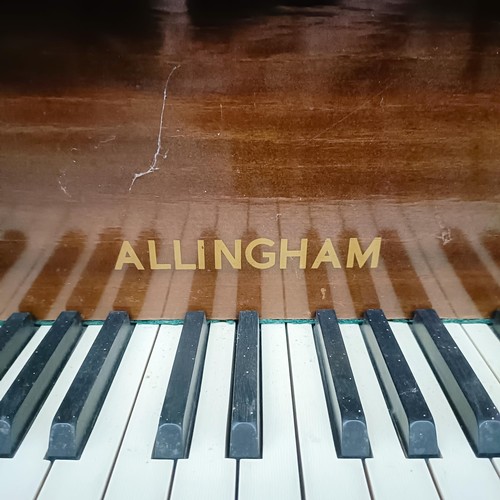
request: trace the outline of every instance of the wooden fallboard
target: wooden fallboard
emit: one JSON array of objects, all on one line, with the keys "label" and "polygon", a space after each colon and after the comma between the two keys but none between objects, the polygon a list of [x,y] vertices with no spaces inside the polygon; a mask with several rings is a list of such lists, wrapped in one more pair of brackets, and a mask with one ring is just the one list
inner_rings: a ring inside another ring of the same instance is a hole
[{"label": "wooden fallboard", "polygon": [[[204,309],[210,318],[235,318],[239,309],[257,309],[263,318],[309,318],[317,309],[334,307],[341,318],[358,317],[366,308],[381,307],[390,318],[409,317],[415,308],[434,307],[441,317],[488,317],[500,304],[500,117],[499,10],[485,5],[471,13],[464,5],[455,8],[452,18],[437,7],[403,0],[362,7],[355,1],[311,7],[270,5],[203,20],[192,4],[165,1],[161,11],[146,4],[102,23],[82,22],[77,11],[59,9],[50,26],[35,22],[37,16],[11,11],[2,17],[0,104],[0,320],[17,310],[28,310],[41,319],[54,319],[62,309],[78,309],[86,319],[103,319],[110,309],[125,309],[135,319],[181,318],[187,310]],[[80,21],[78,34],[70,29]]]}]

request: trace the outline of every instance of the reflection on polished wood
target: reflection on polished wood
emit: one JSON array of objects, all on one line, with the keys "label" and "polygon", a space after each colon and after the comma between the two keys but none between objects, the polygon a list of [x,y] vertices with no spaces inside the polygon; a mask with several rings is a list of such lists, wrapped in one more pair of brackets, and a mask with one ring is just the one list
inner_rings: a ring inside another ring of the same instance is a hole
[{"label": "reflection on polished wood", "polygon": [[[143,307],[146,295],[153,272],[149,267],[139,271],[135,266],[129,266],[125,272],[115,300],[113,304],[113,309],[126,311],[131,318],[137,318],[140,314]],[[141,250],[143,254],[147,254],[147,241],[158,239],[158,233],[153,229],[148,229],[142,231],[139,235],[135,246]]]},{"label": "reflection on polished wood", "polygon": [[85,234],[79,231],[68,231],[63,235],[45,264],[17,308],[21,311],[30,311],[35,317],[43,318],[47,316],[58,296],[64,286],[84,247],[86,238]]},{"label": "reflection on polished wood", "polygon": [[[2,319],[20,305],[42,318],[54,316],[56,308],[76,307],[88,318],[104,318],[107,308],[125,308],[133,318],[181,318],[186,309],[206,309],[210,317],[235,318],[239,308],[258,308],[262,317],[310,317],[316,308],[335,306],[340,317],[350,317],[370,307],[383,307],[389,317],[409,316],[414,308],[429,305],[457,316],[487,316],[499,305],[500,267],[499,181],[500,135],[500,9],[495,2],[406,0],[370,2],[355,0],[314,2],[136,1],[85,4],[56,1],[42,7],[29,0],[27,9],[8,1],[0,9],[0,290]],[[147,238],[156,240],[158,254],[170,256],[172,239],[179,239],[192,255],[200,234],[230,242],[242,238],[289,238],[293,244],[308,236],[309,259],[328,236],[345,262],[345,239],[355,234],[365,243],[375,235],[383,237],[380,269],[300,269],[293,258],[287,270],[228,269],[188,271],[113,269],[119,240],[130,241],[147,261]],[[67,234],[77,235],[78,244],[68,244]]]},{"label": "reflection on polished wood", "polygon": [[433,306],[426,293],[419,276],[412,264],[409,256],[403,244],[400,240],[395,230],[383,230],[380,234],[383,239],[385,247],[384,260],[386,263],[389,275],[404,314],[409,317],[416,309],[429,308]]},{"label": "reflection on polished wood", "polygon": [[[193,272],[188,305],[188,310],[203,310],[208,317],[213,317],[213,305],[216,289],[218,270],[214,268],[213,261],[214,263],[213,246],[208,244],[205,251],[205,257],[206,263],[203,269],[198,269]],[[206,229],[201,234],[199,239],[204,241],[206,240],[210,241],[217,238],[216,232],[212,229]]]},{"label": "reflection on polished wood", "polygon": [[[238,272],[237,297],[236,306],[238,311],[253,310],[262,311],[262,289],[261,270],[251,267],[245,260],[242,264],[242,269]],[[244,248],[251,241],[253,241],[260,236],[254,230],[248,229],[242,236],[242,244]],[[262,260],[262,251],[260,247],[254,252],[254,256],[258,262]]]},{"label": "reflection on polished wood", "polygon": [[21,231],[15,230],[6,230],[0,240],[0,280],[4,277],[7,272],[15,263],[18,260],[19,256],[24,250],[26,246],[26,237]]},{"label": "reflection on polished wood", "polygon": [[66,304],[66,310],[78,310],[83,318],[91,318],[104,292],[106,286],[111,276],[119,249],[123,240],[122,232],[117,228],[105,228],[103,232],[99,235],[99,239],[94,248],[92,254]]},{"label": "reflection on polished wood", "polygon": [[[369,268],[365,267],[353,272],[347,272],[347,279],[351,296],[354,304],[356,314],[359,318],[366,309],[376,309],[380,308],[380,299],[375,288],[372,274]],[[354,230],[346,229],[341,234],[342,240],[347,241],[351,238],[359,238],[359,233]],[[341,253],[344,261],[347,257],[345,251]]]},{"label": "reflection on polished wood", "polygon": [[500,231],[487,231],[482,237],[482,242],[494,261],[496,265],[500,268]]},{"label": "reflection on polished wood", "polygon": [[[308,269],[305,273],[305,277],[309,310],[312,316],[318,309],[335,308],[335,303],[332,296],[328,274],[325,266],[322,266],[317,269]],[[317,231],[312,228],[305,234],[308,239],[311,253],[317,255],[321,248],[322,242],[320,237]]]},{"label": "reflection on polished wood", "polygon": [[500,302],[500,286],[492,276],[465,236],[462,230],[458,228],[451,228],[450,232],[451,236],[449,241],[443,248],[458,277],[459,277],[465,289],[483,316],[490,316]]}]

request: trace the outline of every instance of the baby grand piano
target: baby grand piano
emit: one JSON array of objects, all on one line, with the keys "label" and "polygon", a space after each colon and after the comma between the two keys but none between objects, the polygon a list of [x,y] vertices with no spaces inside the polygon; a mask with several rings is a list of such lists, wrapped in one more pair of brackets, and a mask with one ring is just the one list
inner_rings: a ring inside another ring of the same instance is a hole
[{"label": "baby grand piano", "polygon": [[0,499],[304,499],[500,499],[500,218],[499,7],[489,2],[331,0],[319,2],[236,2],[182,0],[68,3],[53,1],[2,4],[0,26]]}]

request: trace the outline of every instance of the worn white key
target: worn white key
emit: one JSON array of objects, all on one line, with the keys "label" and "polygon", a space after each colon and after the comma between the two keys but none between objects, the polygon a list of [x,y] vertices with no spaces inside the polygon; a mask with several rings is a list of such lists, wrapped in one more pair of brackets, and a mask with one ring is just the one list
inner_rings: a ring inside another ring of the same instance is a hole
[{"label": "worn white key", "polygon": [[[1,494],[3,498],[24,500],[34,498],[47,473],[51,466],[51,462],[44,459],[48,444],[51,423],[54,416],[99,331],[100,326],[90,326],[85,330],[67,363],[44,403],[37,416],[15,455],[13,459],[0,459],[0,474]],[[24,359],[28,349],[32,353],[37,344],[32,341],[39,340],[47,333],[50,327],[44,326],[39,329],[35,335],[41,334],[39,338],[31,340],[23,352],[13,364],[11,370]]]},{"label": "worn white key", "polygon": [[[163,500],[167,496],[170,486],[174,460],[155,460],[151,459],[160,414],[176,352],[182,325],[162,325],[159,330],[147,368],[134,407],[105,495],[106,500],[122,500],[126,498],[141,498],[147,490],[148,500]],[[133,470],[134,474],[129,473]]]},{"label": "worn white key", "polygon": [[287,326],[291,368],[297,425],[297,431],[299,443],[305,496],[309,500],[323,500],[328,492],[335,492],[335,497],[341,499],[370,499],[362,461],[357,459],[341,459],[337,457],[322,383],[321,374],[315,347],[313,333],[311,325],[301,324],[291,324]]},{"label": "worn white key", "polygon": [[363,340],[361,331],[357,325],[341,325],[341,331],[365,414],[373,457],[365,460],[368,477],[374,498],[384,500],[415,499],[415,500],[439,498],[425,461],[421,459],[407,459],[399,440],[393,423]]},{"label": "worn white key", "polygon": [[301,498],[300,483],[295,435],[293,408],[289,374],[286,333],[284,324],[266,324],[261,326],[263,418],[263,454],[262,459],[246,459],[240,461],[238,492],[238,500],[273,499],[281,499],[292,500]]},{"label": "worn white key", "polygon": [[226,448],[228,410],[230,402],[232,362],[234,345],[234,324],[224,323],[215,323],[210,327],[200,395],[196,416],[191,446],[188,459],[178,459],[176,467],[170,500],[199,500],[200,498],[217,500],[234,499],[236,482],[236,460],[225,458]]},{"label": "worn white key", "polygon": [[[491,330],[485,325],[468,325],[448,324],[447,327],[458,346],[466,358],[498,410],[500,407],[500,383],[498,377],[500,373],[500,343]],[[491,460],[498,471],[500,471],[500,458],[496,457]],[[483,348],[482,351],[476,348],[475,341]],[[483,336],[483,333],[491,333],[491,336]]]},{"label": "worn white key", "polygon": [[1,399],[17,377],[24,366],[37,347],[50,329],[50,326],[42,326],[36,330],[24,348],[14,361],[8,370],[0,380],[0,399]]},{"label": "worn white key", "polygon": [[484,360],[496,377],[500,383],[500,341],[493,331],[486,324],[462,324],[462,328],[463,328],[474,345],[481,355]]},{"label": "worn white key", "polygon": [[153,325],[140,325],[135,328],[126,350],[91,434],[83,452],[79,460],[56,460],[52,466],[38,498],[50,500],[67,499],[70,491],[73,499],[87,500],[100,498],[103,494],[121,442],[134,402],[156,335],[158,327]]},{"label": "worn white key", "polygon": [[[493,372],[478,351],[469,337],[466,333],[462,326],[456,323],[446,324],[446,326],[456,344],[467,360],[496,407],[500,409],[500,384]],[[500,368],[500,358],[493,361],[493,367]]]},{"label": "worn white key", "polygon": [[408,326],[401,323],[391,323],[391,327],[429,407],[435,421],[441,458],[428,459],[429,466],[438,488],[443,498],[448,499],[474,500],[479,497],[483,500],[500,498],[500,481],[496,472],[492,466],[490,460],[476,457],[465,436],[441,388]]}]

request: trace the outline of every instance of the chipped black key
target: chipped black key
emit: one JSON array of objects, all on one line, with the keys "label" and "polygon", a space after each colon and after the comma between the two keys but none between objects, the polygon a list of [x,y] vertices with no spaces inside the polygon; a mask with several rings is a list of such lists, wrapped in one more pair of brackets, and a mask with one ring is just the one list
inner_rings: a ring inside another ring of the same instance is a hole
[{"label": "chipped black key", "polygon": [[204,312],[190,312],[186,314],[163,405],[159,421],[153,452],[153,458],[162,459],[172,459],[187,458],[196,411],[202,375],[202,370],[206,348],[208,332],[208,327]]},{"label": "chipped black key", "polygon": [[260,343],[259,320],[257,312],[253,311],[242,311],[239,316],[236,337],[235,358],[234,362],[231,415],[229,433],[229,457],[237,459],[261,457],[261,425],[260,382]]},{"label": "chipped black key", "polygon": [[435,425],[430,411],[389,325],[382,311],[377,309],[372,309],[365,312],[365,321],[361,328],[388,405],[406,450],[407,456],[412,458],[421,457],[434,457],[439,455]]},{"label": "chipped black key", "polygon": [[100,411],[131,335],[132,329],[127,312],[111,312],[108,316],[70,387],[55,416],[51,426],[48,449],[46,459],[77,459],[81,454]]},{"label": "chipped black key", "polygon": [[17,449],[67,361],[82,332],[81,317],[77,312],[63,312],[58,317],[37,348],[25,365],[0,402],[0,457],[12,457]]},{"label": "chipped black key", "polygon": [[0,379],[5,374],[19,354],[23,349],[31,337],[35,329],[33,317],[28,313],[13,313],[0,328]]},{"label": "chipped black key", "polygon": [[413,324],[413,329],[420,344],[440,384],[469,438],[478,456],[500,456],[500,414],[475,373],[435,311],[422,309],[416,311]]},{"label": "chipped black key", "polygon": [[333,432],[339,456],[354,458],[365,458],[370,456],[370,447],[365,417],[337,320],[335,312],[331,310],[317,310],[314,333],[316,348],[320,364],[324,387],[329,409]]}]

